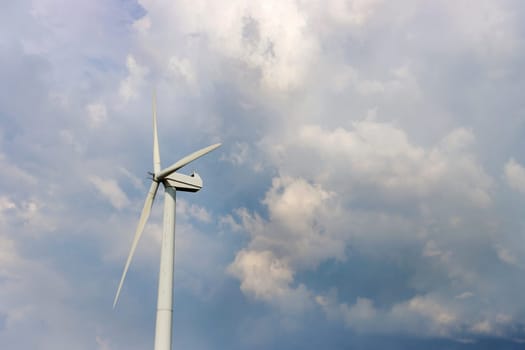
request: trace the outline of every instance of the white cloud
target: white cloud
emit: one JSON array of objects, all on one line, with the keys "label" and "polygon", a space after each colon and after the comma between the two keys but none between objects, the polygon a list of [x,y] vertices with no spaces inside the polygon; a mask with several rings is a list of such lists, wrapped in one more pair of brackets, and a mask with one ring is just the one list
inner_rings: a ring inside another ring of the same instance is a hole
[{"label": "white cloud", "polygon": [[233,145],[229,154],[223,154],[221,159],[229,162],[235,165],[242,165],[250,160],[249,154],[250,156],[250,147],[247,143],[241,142],[237,142]]},{"label": "white cloud", "polygon": [[366,120],[352,123],[352,129],[323,130],[319,125],[304,125],[298,127],[298,132],[288,137],[285,142],[265,141],[271,151],[272,161],[280,167],[284,173],[292,175],[301,174],[320,182],[328,188],[347,193],[354,187],[366,185],[372,186],[390,196],[401,198],[416,198],[427,199],[445,196],[482,208],[490,206],[492,181],[472,154],[463,148],[473,140],[472,133],[463,129],[456,129],[446,136],[442,143],[428,149],[412,144],[403,130],[389,123]]},{"label": "white cloud", "polygon": [[6,196],[1,196],[0,199],[0,212],[3,212],[9,209],[13,209],[16,208],[16,204],[12,201]]},{"label": "white cloud", "polygon": [[521,165],[511,158],[506,162],[504,169],[504,173],[507,184],[512,188],[522,193],[525,193],[525,169]]},{"label": "white cloud", "polygon": [[453,130],[443,138],[442,142],[441,142],[443,150],[450,152],[460,152],[468,149],[475,141],[475,137],[472,131],[462,128],[458,128]]},{"label": "white cloud", "polygon": [[402,88],[408,88],[412,89],[411,93],[417,95],[418,91],[416,83],[412,80],[414,79],[407,67],[400,67],[392,70],[386,79],[380,80],[371,78],[367,78],[357,69],[348,65],[343,66],[334,78],[332,86],[337,93],[345,92],[346,89],[350,88],[352,92],[353,92],[366,97],[368,96],[379,95],[387,93],[393,94]]},{"label": "white cloud", "polygon": [[253,215],[245,210],[238,210],[236,213],[240,220],[243,228],[251,237],[250,247],[258,251],[271,251],[279,257],[284,257],[294,267],[308,267],[313,268],[326,259],[332,258],[343,260],[345,256],[344,251],[345,247],[344,240],[337,233],[326,230],[326,223],[337,208],[331,201],[332,194],[326,191],[320,185],[313,185],[300,178],[273,178],[271,189],[267,192],[263,202],[268,208],[270,217],[269,221],[263,220],[257,215]]},{"label": "white cloud", "polygon": [[475,324],[471,327],[472,332],[477,333],[486,334],[490,335],[493,331],[493,329],[490,322],[487,320],[483,321],[482,321]]},{"label": "white cloud", "polygon": [[7,158],[6,155],[0,152],[0,175],[4,180],[4,182],[9,183],[13,185],[18,185],[22,183],[26,184],[28,186],[34,185],[38,183],[37,177],[30,173],[22,169],[18,166],[18,162],[12,159]]},{"label": "white cloud", "polygon": [[[168,26],[167,30],[198,34],[205,37],[214,53],[241,63],[244,67],[260,72],[260,83],[269,90],[287,91],[295,88],[302,83],[309,67],[315,60],[317,48],[316,39],[310,33],[305,14],[296,2],[284,1],[267,1],[263,3],[256,3],[248,1],[240,1],[219,3],[202,0],[198,1],[185,1],[175,4],[168,2],[155,4],[151,3],[143,3],[152,24],[159,22]],[[164,20],[171,15],[179,20],[171,24]],[[148,37],[144,37],[143,46],[148,47]],[[182,70],[188,72],[187,68]]]},{"label": "white cloud", "polygon": [[16,252],[14,242],[6,237],[0,236],[1,245],[0,243],[1,250],[0,253],[0,270],[3,278],[9,277],[12,272],[10,268],[11,266],[15,266],[19,258]]},{"label": "white cloud", "polygon": [[40,199],[35,197],[31,197],[27,199],[16,201],[6,196],[2,196],[0,199],[0,227],[4,226],[4,231],[9,232],[9,227],[16,224],[23,224],[25,230],[19,234],[22,235],[26,234],[34,237],[41,237],[54,231],[58,225],[58,221],[56,217],[52,216],[48,210],[50,206],[46,204]]},{"label": "white cloud", "polygon": [[332,296],[322,298],[320,305],[329,318],[342,320],[348,328],[365,333],[401,333],[406,334],[445,337],[454,337],[458,331],[462,322],[467,321],[459,319],[461,315],[452,306],[440,301],[436,297],[429,295],[416,295],[409,299],[395,304],[388,308],[376,308],[372,300],[358,296],[354,304],[340,303]]},{"label": "white cloud", "polygon": [[425,297],[421,297],[417,296],[410,300],[406,303],[401,306],[395,312],[399,312],[404,306],[409,311],[423,316],[430,319],[434,324],[441,326],[446,326],[456,321],[457,317],[454,311],[449,309],[445,307],[435,300]]},{"label": "white cloud", "polygon": [[282,261],[275,257],[271,251],[251,251],[242,250],[237,255],[234,262],[228,269],[231,274],[241,279],[241,291],[252,295],[256,298],[267,301],[271,301],[275,298],[279,298],[286,294],[290,293],[290,284],[293,280],[293,272],[284,261]]},{"label": "white cloud", "polygon": [[144,191],[145,189],[144,185],[143,184],[142,179],[139,178],[133,174],[127,169],[123,167],[119,167],[118,169],[124,176],[130,180],[132,184],[136,189]]},{"label": "white cloud", "polygon": [[493,58],[505,56],[513,53],[519,46],[519,34],[515,16],[510,8],[506,8],[505,4],[501,3],[495,3],[491,1],[470,1],[472,0],[460,3],[447,3],[444,7],[455,31],[461,41],[471,49],[475,50],[481,57]]},{"label": "white cloud", "polygon": [[406,300],[398,302],[388,307],[376,308],[372,300],[359,296],[353,304],[338,302],[333,293],[325,296],[316,296],[316,302],[330,319],[343,321],[347,327],[359,332],[377,334],[385,334],[399,333],[411,335],[448,338],[460,341],[471,339],[480,334],[495,337],[503,337],[507,328],[514,320],[513,316],[507,313],[494,311],[490,313],[471,310],[465,306],[473,302],[474,294],[470,292],[465,292],[452,299],[434,294],[416,295]]},{"label": "white cloud", "polygon": [[188,216],[192,218],[196,219],[202,222],[211,222],[212,217],[208,210],[204,207],[199,206],[194,204],[189,204],[186,200],[182,199],[177,201],[177,209],[179,213],[183,216]]},{"label": "white cloud", "polygon": [[335,194],[323,190],[320,185],[312,185],[300,178],[296,179],[285,177],[283,178],[274,178],[272,182],[272,187],[267,193],[263,202],[269,208],[270,219],[280,222],[287,230],[303,233],[311,227],[323,208],[322,207],[327,200]]},{"label": "white cloud", "polygon": [[121,209],[129,204],[129,200],[118,184],[114,179],[104,179],[100,177],[96,176],[92,176],[88,179],[106,199],[117,209]]},{"label": "white cloud", "polygon": [[282,310],[286,312],[298,312],[302,311],[309,306],[310,301],[309,295],[304,286],[300,285],[294,289],[292,286],[294,273],[287,262],[278,258],[270,251],[241,250],[236,256],[234,261],[228,268],[228,272],[237,278],[241,281],[241,290],[246,294],[257,299],[276,305]]},{"label": "white cloud", "polygon": [[242,225],[236,222],[232,215],[228,214],[228,215],[220,217],[219,222],[220,226],[221,226],[230,230],[233,232],[240,232],[242,229]]},{"label": "white cloud", "polygon": [[128,55],[126,59],[126,66],[128,70],[128,76],[120,83],[119,92],[122,99],[126,102],[133,98],[137,97],[138,93],[144,82],[145,78],[149,71],[146,67],[140,65],[132,55]]},{"label": "white cloud", "polygon": [[374,13],[375,9],[381,2],[381,0],[353,0],[349,1],[339,0],[333,0],[323,3],[323,7],[330,17],[330,19],[340,24],[359,27],[364,25]]},{"label": "white cloud", "polygon": [[182,78],[193,92],[197,93],[199,88],[198,85],[198,78],[191,62],[186,58],[179,58],[174,56],[169,59],[168,67],[168,71],[170,72],[178,79]]},{"label": "white cloud", "polygon": [[257,149],[253,146],[245,142],[236,141],[231,147],[230,149],[225,151],[222,155],[220,159],[221,161],[225,161],[239,167],[243,166],[248,168],[253,171],[259,173],[264,170],[263,162],[261,159],[261,154],[257,152]]},{"label": "white cloud", "polygon": [[86,110],[88,114],[89,121],[89,125],[94,128],[98,127],[105,123],[107,119],[107,109],[105,104],[103,103],[91,103],[86,106]]}]

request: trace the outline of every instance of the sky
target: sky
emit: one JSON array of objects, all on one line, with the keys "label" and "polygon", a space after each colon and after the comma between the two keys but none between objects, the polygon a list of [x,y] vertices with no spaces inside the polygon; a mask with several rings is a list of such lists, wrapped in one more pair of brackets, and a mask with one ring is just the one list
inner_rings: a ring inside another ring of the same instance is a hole
[{"label": "sky", "polygon": [[197,149],[222,141],[222,147],[180,170],[185,174],[197,169],[205,184],[201,192],[177,194],[173,349],[213,350],[218,349],[522,349],[525,345],[525,177],[525,6],[522,1],[310,0],[227,1],[189,0],[93,0],[89,1],[23,0],[3,3],[0,20],[0,341],[1,349],[147,349],[153,346],[163,195],[159,192],[115,310],[112,304],[147,190],[152,163],[151,93],[156,88],[161,161],[165,167]]}]

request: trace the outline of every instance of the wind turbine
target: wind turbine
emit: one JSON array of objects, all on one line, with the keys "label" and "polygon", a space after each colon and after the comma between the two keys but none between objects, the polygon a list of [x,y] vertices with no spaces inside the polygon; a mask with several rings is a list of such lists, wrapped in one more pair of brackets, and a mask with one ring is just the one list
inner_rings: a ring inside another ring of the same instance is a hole
[{"label": "wind turbine", "polygon": [[160,155],[158,141],[156,107],[156,98],[154,94],[153,101],[153,165],[152,182],[143,207],[130,250],[114,300],[113,309],[118,300],[129,266],[146,223],[149,217],[152,206],[159,184],[163,185],[165,190],[164,203],[163,231],[161,249],[159,281],[156,319],[155,342],[154,350],[171,350],[172,336],[173,292],[173,279],[174,257],[176,193],[176,191],[195,192],[202,188],[202,178],[194,171],[190,176],[175,172],[189,163],[219,147],[220,143],[208,146],[184,157],[170,166],[161,170]]}]

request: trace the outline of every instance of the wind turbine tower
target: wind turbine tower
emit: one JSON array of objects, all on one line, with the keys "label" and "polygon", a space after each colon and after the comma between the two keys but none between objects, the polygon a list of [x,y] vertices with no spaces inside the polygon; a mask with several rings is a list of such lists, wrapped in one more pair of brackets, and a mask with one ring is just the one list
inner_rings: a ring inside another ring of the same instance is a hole
[{"label": "wind turbine tower", "polygon": [[176,171],[200,157],[218,148],[222,144],[218,143],[204,148],[184,157],[167,168],[161,169],[160,154],[158,142],[156,106],[156,98],[154,94],[153,101],[153,165],[152,182],[143,207],[130,250],[114,300],[113,309],[119,298],[120,292],[137,245],[149,216],[159,185],[163,185],[165,190],[164,203],[163,230],[161,248],[158,293],[155,335],[155,350],[171,350],[172,338],[173,292],[173,275],[174,267],[176,191],[195,192],[200,190],[203,184],[200,176],[194,172],[190,175],[181,174]]}]

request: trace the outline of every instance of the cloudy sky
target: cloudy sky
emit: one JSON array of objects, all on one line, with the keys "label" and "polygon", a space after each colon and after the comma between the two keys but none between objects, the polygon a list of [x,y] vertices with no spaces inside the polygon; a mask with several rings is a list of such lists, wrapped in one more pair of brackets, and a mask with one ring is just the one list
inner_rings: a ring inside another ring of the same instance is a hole
[{"label": "cloudy sky", "polygon": [[161,157],[164,167],[198,148],[222,141],[223,147],[183,169],[200,172],[205,186],[199,193],[178,195],[175,276],[174,349],[426,349],[523,348],[525,341],[525,148],[525,9],[522,1],[312,0],[245,1],[167,0],[28,0],[3,2],[0,24],[0,341],[1,349],[148,349],[153,343],[162,207],[161,189],[115,311],[111,306],[147,189],[152,164],[151,95],[157,89]]}]

